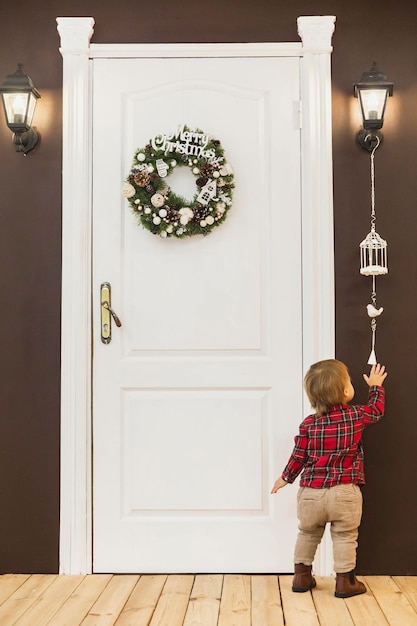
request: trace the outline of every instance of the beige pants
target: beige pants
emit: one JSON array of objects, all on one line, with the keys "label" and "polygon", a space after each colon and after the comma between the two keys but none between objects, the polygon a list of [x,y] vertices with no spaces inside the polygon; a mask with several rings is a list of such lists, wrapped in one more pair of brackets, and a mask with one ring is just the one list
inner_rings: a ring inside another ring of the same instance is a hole
[{"label": "beige pants", "polygon": [[348,572],[355,568],[358,530],[362,514],[362,494],[359,487],[353,484],[345,484],[323,489],[300,487],[297,497],[297,513],[299,520],[299,531],[295,548],[294,563],[302,563],[310,566],[313,562],[317,547],[321,540],[325,529],[326,523],[330,522],[330,529],[333,545],[334,569],[335,573],[343,573]]}]

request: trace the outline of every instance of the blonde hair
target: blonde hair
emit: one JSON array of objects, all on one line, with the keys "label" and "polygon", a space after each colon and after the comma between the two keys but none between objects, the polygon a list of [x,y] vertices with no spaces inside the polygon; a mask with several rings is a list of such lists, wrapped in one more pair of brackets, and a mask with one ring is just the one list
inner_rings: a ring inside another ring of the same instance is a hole
[{"label": "blonde hair", "polygon": [[349,380],[349,374],[347,366],[343,363],[335,359],[328,359],[316,363],[311,366],[304,378],[304,387],[311,404],[319,416],[329,411],[332,406],[343,402],[347,380]]}]

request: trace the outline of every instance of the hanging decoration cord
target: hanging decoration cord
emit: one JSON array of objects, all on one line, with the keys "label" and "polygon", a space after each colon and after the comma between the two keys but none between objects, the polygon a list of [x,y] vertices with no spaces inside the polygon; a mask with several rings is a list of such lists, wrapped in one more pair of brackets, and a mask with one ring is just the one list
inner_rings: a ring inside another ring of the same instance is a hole
[{"label": "hanging decoration cord", "polygon": [[375,209],[375,168],[374,164],[375,152],[380,144],[380,138],[376,135],[376,144],[373,149],[370,156],[370,163],[371,185],[371,230],[375,232],[375,224],[376,220]]},{"label": "hanging decoration cord", "polygon": [[[374,163],[375,153],[380,144],[380,140],[378,136],[376,138],[377,142],[372,151],[370,157],[371,194],[371,233],[375,233],[376,216],[375,211],[375,167]],[[377,363],[375,348],[376,341],[377,319],[376,321],[376,315],[371,317],[371,350],[368,361],[369,366]],[[376,284],[376,277],[375,273],[372,277],[372,285],[371,300],[373,308],[372,312],[373,316],[377,311]],[[369,307],[368,309],[368,315],[369,313]]]}]

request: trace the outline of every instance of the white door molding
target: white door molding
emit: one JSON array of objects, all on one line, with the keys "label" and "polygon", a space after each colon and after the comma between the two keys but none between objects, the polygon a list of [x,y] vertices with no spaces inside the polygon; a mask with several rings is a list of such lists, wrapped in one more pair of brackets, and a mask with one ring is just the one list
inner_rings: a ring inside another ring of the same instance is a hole
[{"label": "white door molding", "polygon": [[[92,572],[91,475],[91,382],[92,360],[91,315],[91,270],[92,254],[91,231],[92,214],[91,191],[91,139],[92,131],[91,108],[91,59],[102,57],[205,56],[299,56],[301,60],[302,142],[302,189],[303,321],[303,370],[316,360],[334,356],[333,220],[331,130],[331,87],[330,64],[331,42],[335,16],[298,17],[298,30],[303,43],[231,44],[90,44],[94,23],[94,18],[57,18],[63,61],[63,97],[62,304],[61,389],[61,510],[60,533],[60,574],[86,574]],[[317,562],[316,573],[323,575],[331,572],[329,556],[324,546]]]},{"label": "white door molding", "polygon": [[61,53],[64,59],[63,76],[63,175],[62,222],[62,290],[61,341],[61,498],[60,523],[60,572],[74,574],[91,572],[91,359],[91,215],[91,139],[89,42],[93,32],[94,19],[90,18],[58,18],[58,30],[61,37]]},{"label": "white door molding", "polygon": [[[331,69],[330,65],[331,39],[334,29],[335,17],[302,16],[297,21],[299,34],[302,39],[304,53],[301,60],[301,91],[302,113],[301,153],[302,165],[302,201],[303,343],[303,373],[313,363],[326,358],[333,358],[335,353],[334,247],[332,161]],[[314,565],[317,575],[331,575],[333,568],[331,541],[327,530],[318,549]],[[312,411],[305,394],[304,415]]]}]

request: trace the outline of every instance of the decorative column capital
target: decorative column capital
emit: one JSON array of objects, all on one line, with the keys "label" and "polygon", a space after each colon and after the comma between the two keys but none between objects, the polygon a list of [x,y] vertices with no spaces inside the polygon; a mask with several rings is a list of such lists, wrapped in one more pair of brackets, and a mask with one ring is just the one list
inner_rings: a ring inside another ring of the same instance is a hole
[{"label": "decorative column capital", "polygon": [[90,17],[77,18],[69,17],[59,17],[56,19],[57,23],[57,29],[61,39],[61,43],[60,50],[61,54],[66,53],[80,54],[88,52],[90,41],[94,31],[94,18]]},{"label": "decorative column capital", "polygon": [[297,18],[298,33],[302,41],[304,51],[318,53],[327,53],[332,51],[331,41],[335,26],[336,16],[302,16]]}]

